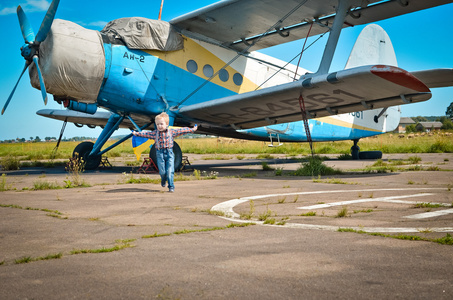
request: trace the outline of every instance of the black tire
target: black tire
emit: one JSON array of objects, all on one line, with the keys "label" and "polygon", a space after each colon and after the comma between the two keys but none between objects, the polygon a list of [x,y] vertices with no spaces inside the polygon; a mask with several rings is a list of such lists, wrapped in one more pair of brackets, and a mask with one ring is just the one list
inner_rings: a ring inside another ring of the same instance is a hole
[{"label": "black tire", "polygon": [[381,159],[382,157],[382,152],[380,151],[362,151],[360,152],[359,153],[359,159]]},{"label": "black tire", "polygon": [[[182,151],[179,145],[175,142],[174,143],[173,150],[175,158],[174,167],[175,167],[175,171],[179,171],[181,169],[182,165]],[[149,153],[149,156],[156,164],[157,167],[157,158],[155,144],[154,144],[151,149]]]},{"label": "black tire", "polygon": [[353,145],[351,148],[351,156],[353,160],[357,160],[360,159],[359,155],[360,151],[360,147],[356,145]]},{"label": "black tire", "polygon": [[94,145],[94,143],[90,142],[82,142],[76,146],[73,152],[73,158],[77,157],[83,159],[85,163],[85,167],[84,165],[85,170],[92,170],[96,169],[99,165],[101,160],[101,156],[100,155],[94,156],[88,156],[92,150]]}]

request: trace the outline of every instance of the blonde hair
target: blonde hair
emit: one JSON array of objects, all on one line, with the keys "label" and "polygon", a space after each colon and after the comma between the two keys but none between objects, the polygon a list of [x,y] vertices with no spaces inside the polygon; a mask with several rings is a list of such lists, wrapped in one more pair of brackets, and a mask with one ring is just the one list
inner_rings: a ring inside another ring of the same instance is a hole
[{"label": "blonde hair", "polygon": [[162,113],[158,115],[155,117],[155,121],[157,121],[159,119],[163,119],[166,123],[168,126],[169,122],[169,115],[167,113],[163,112]]}]

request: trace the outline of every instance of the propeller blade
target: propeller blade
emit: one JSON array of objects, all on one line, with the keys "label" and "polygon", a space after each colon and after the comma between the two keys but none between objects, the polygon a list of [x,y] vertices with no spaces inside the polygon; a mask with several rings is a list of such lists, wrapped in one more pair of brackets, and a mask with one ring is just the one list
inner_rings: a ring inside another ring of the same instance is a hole
[{"label": "propeller blade", "polygon": [[36,39],[37,42],[41,42],[45,40],[50,29],[56,13],[60,0],[53,0],[49,8],[37,34]]},{"label": "propeller blade", "polygon": [[45,106],[47,103],[47,94],[45,85],[44,81],[38,62],[39,60],[37,55],[36,54],[33,58],[33,63],[34,61],[37,70],[40,83],[40,86],[42,95],[44,102]]},{"label": "propeller blade", "polygon": [[35,35],[29,21],[20,5],[19,5],[17,9],[17,13],[23,37],[26,43],[30,43],[34,41],[35,39]]},{"label": "propeller blade", "polygon": [[13,89],[4,106],[2,110],[1,115],[3,115],[12,98],[19,83],[21,79],[21,78],[25,72],[28,67],[30,63],[26,62],[23,70],[19,77],[19,78]]}]

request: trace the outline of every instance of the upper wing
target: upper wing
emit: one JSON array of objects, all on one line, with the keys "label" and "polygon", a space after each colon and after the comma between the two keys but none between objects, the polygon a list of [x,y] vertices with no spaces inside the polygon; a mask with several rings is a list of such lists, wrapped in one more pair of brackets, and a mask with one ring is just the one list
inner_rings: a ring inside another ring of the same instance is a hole
[{"label": "upper wing", "polygon": [[[311,22],[314,24],[310,32],[310,36],[322,34],[333,24],[338,0],[240,0],[222,1],[171,20],[170,23],[179,29],[185,35],[241,51],[253,44],[253,51],[307,37]],[[438,0],[434,1],[420,0],[353,0],[351,10],[345,20],[343,27],[365,24],[453,2],[452,0]]]},{"label": "upper wing", "polygon": [[364,66],[316,76],[303,80],[255,91],[222,98],[179,108],[178,112],[182,115],[204,122],[243,129],[301,120],[301,110],[298,98],[302,96],[309,119],[310,118],[346,113],[375,108],[380,108],[408,103],[413,103],[430,99],[431,95],[429,87],[453,86],[453,69],[446,69],[423,71],[415,73],[427,80],[426,84],[407,71],[391,66],[375,65],[373,66]]}]

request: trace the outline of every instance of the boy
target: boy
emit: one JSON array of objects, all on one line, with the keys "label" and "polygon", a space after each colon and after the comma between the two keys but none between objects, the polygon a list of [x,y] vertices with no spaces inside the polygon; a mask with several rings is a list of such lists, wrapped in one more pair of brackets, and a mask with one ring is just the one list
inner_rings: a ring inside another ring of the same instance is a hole
[{"label": "boy", "polygon": [[168,183],[169,192],[174,192],[174,164],[173,141],[174,137],[197,131],[197,124],[192,128],[186,127],[175,129],[168,128],[169,124],[169,117],[167,113],[164,112],[156,116],[155,121],[157,129],[152,131],[142,132],[132,131],[133,135],[154,139],[155,143],[157,160],[157,165],[161,179],[161,186],[164,187],[167,181]]}]

